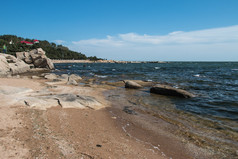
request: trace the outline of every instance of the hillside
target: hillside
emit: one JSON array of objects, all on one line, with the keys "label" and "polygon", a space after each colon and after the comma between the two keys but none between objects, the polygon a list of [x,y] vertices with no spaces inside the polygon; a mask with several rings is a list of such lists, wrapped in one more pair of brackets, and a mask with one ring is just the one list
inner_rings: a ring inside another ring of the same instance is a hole
[{"label": "hillside", "polygon": [[87,59],[92,60],[99,60],[100,58],[95,57],[97,56],[89,57],[88,57],[84,54],[80,52],[77,52],[73,51],[62,45],[58,45],[52,42],[51,43],[45,40],[43,40],[35,41],[35,44],[34,41],[36,39],[30,39],[26,38],[18,37],[14,35],[0,35],[0,52],[3,52],[3,45],[6,45],[7,49],[7,53],[10,54],[15,55],[15,52],[29,51],[30,50],[38,48],[42,48],[46,53],[47,57],[51,58],[52,59],[72,59],[83,60]]}]

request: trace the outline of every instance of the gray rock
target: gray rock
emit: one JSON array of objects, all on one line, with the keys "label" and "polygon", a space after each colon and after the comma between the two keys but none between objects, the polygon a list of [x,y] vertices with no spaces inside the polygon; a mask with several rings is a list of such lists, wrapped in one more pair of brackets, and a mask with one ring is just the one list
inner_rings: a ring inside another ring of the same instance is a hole
[{"label": "gray rock", "polygon": [[83,79],[79,76],[74,74],[72,74],[69,76],[69,80],[72,80],[70,79],[77,81],[79,81]]},{"label": "gray rock", "polygon": [[47,63],[46,68],[50,69],[50,70],[54,69],[54,65],[52,61],[48,58],[46,58]]},{"label": "gray rock", "polygon": [[24,52],[16,52],[16,55],[17,59],[24,60],[25,58]]},{"label": "gray rock", "polygon": [[48,108],[58,106],[59,104],[58,105],[58,100],[54,98],[47,96],[40,96],[38,97],[26,97],[19,103],[24,103],[25,105],[30,107],[33,108],[39,109],[43,109],[43,110]]},{"label": "gray rock", "polygon": [[30,66],[28,65],[23,61],[11,55],[5,54],[0,54],[0,75],[15,74],[24,73],[29,71],[30,70]]},{"label": "gray rock", "polygon": [[68,74],[62,74],[60,77],[63,79],[67,79],[68,81],[68,76],[69,78]]},{"label": "gray rock", "polygon": [[11,55],[9,55],[5,54],[5,58],[6,58],[8,63],[16,63],[17,62],[17,58]]},{"label": "gray rock", "polygon": [[33,76],[30,78],[35,79],[40,79],[40,77],[38,76]]},{"label": "gray rock", "polygon": [[29,55],[33,54],[37,54],[38,50],[36,49],[32,49],[34,50],[29,51]]},{"label": "gray rock", "polygon": [[12,78],[12,75],[8,74],[10,75],[7,75],[7,78]]},{"label": "gray rock", "polygon": [[84,108],[88,107],[93,109],[94,107],[101,106],[101,102],[100,104],[94,97],[86,96],[77,95],[71,94],[59,94],[61,95],[56,95],[56,97],[58,100],[60,105],[64,108]]},{"label": "gray rock", "polygon": [[69,79],[69,82],[68,80],[67,85],[73,85],[77,86],[79,84],[73,79]]},{"label": "gray rock", "polygon": [[1,53],[0,56],[0,75],[5,75],[9,74],[10,70],[10,67],[8,63],[6,58],[4,56],[3,57]]},{"label": "gray rock", "polygon": [[23,61],[18,59],[16,63],[9,63],[10,71],[12,74],[18,74],[28,72],[30,70],[30,66],[28,65]]},{"label": "gray rock", "polygon": [[181,89],[178,89],[167,85],[163,85],[157,84],[159,85],[156,85],[149,90],[151,91],[149,92],[158,94],[162,95],[175,96],[183,98],[188,98],[195,97],[195,95],[193,95],[193,94]]},{"label": "gray rock", "polygon": [[33,63],[35,67],[39,68],[43,68],[47,67],[47,62],[46,58],[44,58],[40,56],[39,55],[36,59],[35,57]]},{"label": "gray rock", "polygon": [[48,74],[44,76],[44,78],[50,80],[54,80],[58,79],[58,76],[55,74]]},{"label": "gray rock", "polygon": [[41,48],[37,48],[37,53],[43,55],[45,55],[45,51]]},{"label": "gray rock", "polygon": [[122,81],[125,83],[125,88],[138,89],[143,87],[139,84],[133,81],[126,80]]},{"label": "gray rock", "polygon": [[55,69],[54,68],[54,66],[52,62],[49,58],[46,57],[45,52],[42,48],[37,48],[39,49],[35,49],[28,52],[17,52],[16,54],[17,58],[22,60],[26,62],[28,64],[34,64],[34,67],[39,68]]},{"label": "gray rock", "polygon": [[31,53],[29,52],[24,52],[24,57],[26,58],[22,59],[28,64],[32,64],[33,62],[33,58],[32,60]]},{"label": "gray rock", "polygon": [[38,68],[43,68],[54,69],[54,66],[51,60],[45,56],[36,56],[36,54],[32,56],[34,66]]}]

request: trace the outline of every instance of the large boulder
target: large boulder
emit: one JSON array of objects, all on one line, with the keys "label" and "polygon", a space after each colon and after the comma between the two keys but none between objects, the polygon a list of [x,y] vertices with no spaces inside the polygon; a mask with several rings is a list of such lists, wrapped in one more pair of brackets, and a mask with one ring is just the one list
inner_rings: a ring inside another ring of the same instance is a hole
[{"label": "large boulder", "polygon": [[45,55],[45,51],[41,48],[37,48],[37,53],[43,55]]},{"label": "large boulder", "polygon": [[133,81],[126,80],[122,81],[125,83],[125,88],[138,89],[143,87],[139,84]]},{"label": "large boulder", "polygon": [[0,55],[0,76],[1,76],[9,74],[10,70],[10,68],[6,58],[4,56],[3,57],[1,53]]},{"label": "large boulder", "polygon": [[156,85],[149,90],[151,91],[149,92],[158,94],[162,95],[175,96],[184,98],[188,98],[195,97],[195,95],[193,95],[193,94],[181,89],[179,89],[166,85],[162,85],[158,84]]},{"label": "large boulder", "polygon": [[24,55],[25,56],[24,61],[28,64],[32,64],[33,62],[33,60],[30,53],[29,52],[25,52]]},{"label": "large boulder", "polygon": [[23,54],[26,52],[16,52],[16,55],[17,59],[24,60],[25,59],[25,55]]},{"label": "large boulder", "polygon": [[30,70],[30,66],[25,63],[25,62],[21,60],[17,60],[16,63],[9,63],[10,71],[12,74],[18,74],[28,72]]},{"label": "large boulder", "polygon": [[8,63],[16,63],[17,62],[17,58],[11,55],[7,54],[3,54],[3,57],[4,55]]},{"label": "large boulder", "polygon": [[0,75],[16,74],[23,73],[24,73],[30,70],[30,66],[28,65],[23,61],[11,55],[7,54],[0,54]]},{"label": "large boulder", "polygon": [[22,60],[26,62],[28,64],[32,64],[37,68],[41,68],[54,69],[54,66],[51,60],[45,55],[45,51],[41,48],[37,48],[39,49],[35,49],[28,52],[17,52],[16,54],[17,58]]}]

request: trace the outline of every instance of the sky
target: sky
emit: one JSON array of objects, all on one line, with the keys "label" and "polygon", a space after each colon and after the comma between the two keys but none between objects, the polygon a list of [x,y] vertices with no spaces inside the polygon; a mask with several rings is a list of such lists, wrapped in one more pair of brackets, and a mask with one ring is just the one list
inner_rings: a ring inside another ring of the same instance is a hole
[{"label": "sky", "polygon": [[238,61],[238,0],[67,0],[38,0],[40,1],[27,0],[23,1],[15,0],[9,1],[1,1],[0,17],[0,35],[11,34],[26,38],[45,40],[66,46],[75,51],[81,52],[89,56],[95,56],[107,59],[120,60],[147,61]]}]

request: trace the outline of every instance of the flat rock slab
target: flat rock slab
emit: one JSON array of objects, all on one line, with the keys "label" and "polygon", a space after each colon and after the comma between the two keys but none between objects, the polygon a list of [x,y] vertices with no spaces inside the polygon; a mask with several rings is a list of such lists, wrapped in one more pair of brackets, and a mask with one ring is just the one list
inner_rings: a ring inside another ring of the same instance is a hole
[{"label": "flat rock slab", "polygon": [[72,94],[58,94],[60,95],[55,95],[55,99],[58,99],[59,104],[64,108],[89,108],[94,109],[99,106],[101,106],[101,103],[100,103],[93,97],[88,96],[84,96]]},{"label": "flat rock slab", "polygon": [[[87,108],[94,109],[99,109],[104,107],[100,102],[93,97],[91,96],[86,96],[75,94],[74,89],[63,86],[62,87],[63,90],[68,92],[67,93],[59,91],[50,88],[44,87],[46,88],[39,90],[41,91],[35,91],[31,89],[27,88],[19,87],[4,86],[0,86],[0,103],[4,106],[26,106],[30,108],[45,110],[49,108],[57,106],[61,106],[63,108],[78,108],[83,109]],[[69,90],[66,89],[68,88]]]},{"label": "flat rock slab", "polygon": [[190,98],[195,97],[195,95],[191,93],[184,90],[175,88],[167,85],[158,85],[160,84],[156,85],[150,89],[150,92],[153,93],[162,95],[173,96],[184,98]]}]

